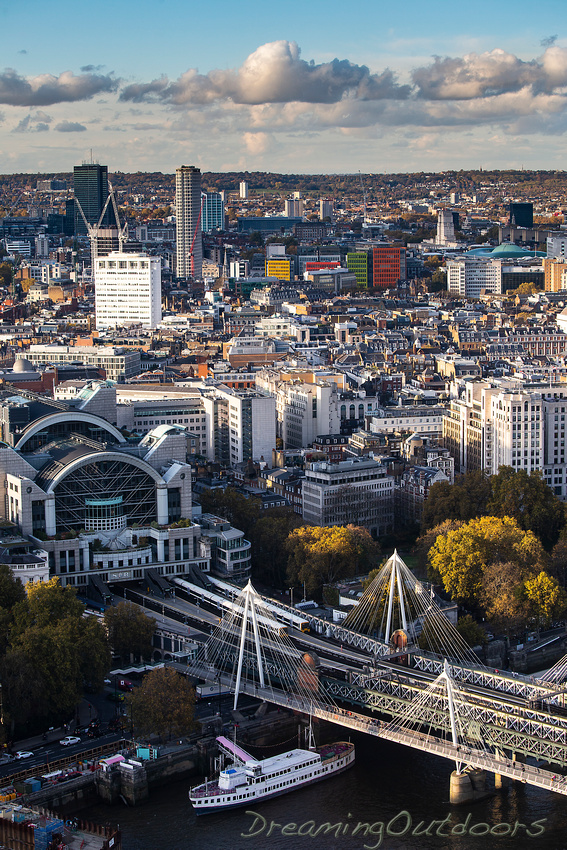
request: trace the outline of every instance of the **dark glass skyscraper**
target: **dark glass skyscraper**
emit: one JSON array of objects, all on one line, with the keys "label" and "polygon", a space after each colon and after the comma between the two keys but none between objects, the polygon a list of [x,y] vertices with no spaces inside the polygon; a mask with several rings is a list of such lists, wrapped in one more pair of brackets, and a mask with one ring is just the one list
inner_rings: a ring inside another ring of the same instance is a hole
[{"label": "dark glass skyscraper", "polygon": [[525,202],[511,202],[509,206],[509,221],[511,225],[518,227],[533,228],[533,203]]},{"label": "dark glass skyscraper", "polygon": [[[108,185],[108,171],[107,166],[91,163],[74,166],[74,194],[79,203],[88,222],[94,225],[98,223],[103,207],[109,194]],[[87,229],[77,205],[75,203],[75,235],[87,235]],[[107,227],[116,225],[114,213],[110,203],[102,222],[102,226]]]}]

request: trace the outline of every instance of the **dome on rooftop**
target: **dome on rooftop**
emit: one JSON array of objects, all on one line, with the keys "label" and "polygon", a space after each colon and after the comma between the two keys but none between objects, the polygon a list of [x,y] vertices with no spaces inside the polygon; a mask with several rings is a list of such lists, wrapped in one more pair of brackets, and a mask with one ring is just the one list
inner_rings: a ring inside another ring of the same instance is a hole
[{"label": "dome on rooftop", "polygon": [[528,248],[515,245],[514,243],[503,243],[491,249],[489,247],[483,248],[478,248],[468,251],[467,255],[475,256],[488,259],[492,258],[499,259],[517,259],[523,257],[545,257],[547,253],[532,250]]},{"label": "dome on rooftop", "polygon": [[516,245],[512,243],[502,243],[494,248],[489,254],[494,257],[510,258],[524,256],[534,256],[534,251]]},{"label": "dome on rooftop", "polygon": [[15,360],[12,371],[16,373],[20,373],[32,371],[35,371],[32,363],[28,359],[24,358],[19,358]]}]

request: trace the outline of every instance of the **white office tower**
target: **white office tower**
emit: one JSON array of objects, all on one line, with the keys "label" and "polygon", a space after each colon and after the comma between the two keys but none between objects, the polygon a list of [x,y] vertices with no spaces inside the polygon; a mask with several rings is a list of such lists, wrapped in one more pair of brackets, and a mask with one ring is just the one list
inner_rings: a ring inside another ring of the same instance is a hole
[{"label": "white office tower", "polygon": [[333,201],[326,199],[321,199],[319,202],[319,216],[322,221],[328,218],[332,220],[333,216]]},{"label": "white office tower", "polygon": [[437,227],[436,244],[443,245],[455,241],[454,223],[452,210],[439,210],[438,213]]},{"label": "white office tower", "polygon": [[162,319],[161,302],[161,262],[159,258],[150,257],[144,254],[113,252],[106,256],[94,260],[95,303],[96,329],[112,328],[139,325],[149,328],[155,328]]},{"label": "white office tower", "polygon": [[201,170],[193,166],[182,166],[176,170],[176,250],[177,266],[176,273],[178,278],[185,279],[189,278],[198,279],[202,278],[202,260],[203,256],[201,218]]},{"label": "white office tower", "polygon": [[242,181],[241,180],[239,189],[240,199],[244,200],[248,199],[248,182],[246,181]]},{"label": "white office tower", "polygon": [[500,294],[502,290],[502,261],[497,259],[491,259],[476,257],[462,257],[446,261],[447,279],[447,288],[449,293],[455,295],[466,298],[479,298],[483,290],[495,294]]}]

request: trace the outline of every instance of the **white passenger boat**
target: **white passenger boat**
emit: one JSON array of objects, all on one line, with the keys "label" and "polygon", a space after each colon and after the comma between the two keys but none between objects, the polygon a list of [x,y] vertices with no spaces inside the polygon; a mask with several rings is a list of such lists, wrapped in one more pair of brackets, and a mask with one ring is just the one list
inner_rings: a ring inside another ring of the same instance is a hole
[{"label": "white passenger boat", "polygon": [[230,755],[234,762],[232,766],[220,771],[217,781],[208,781],[191,789],[188,796],[197,815],[245,806],[278,796],[340,773],[354,764],[355,756],[354,745],[347,742],[339,742],[325,745],[313,750],[297,749],[258,761],[229,739],[222,736],[217,738],[221,751]]}]

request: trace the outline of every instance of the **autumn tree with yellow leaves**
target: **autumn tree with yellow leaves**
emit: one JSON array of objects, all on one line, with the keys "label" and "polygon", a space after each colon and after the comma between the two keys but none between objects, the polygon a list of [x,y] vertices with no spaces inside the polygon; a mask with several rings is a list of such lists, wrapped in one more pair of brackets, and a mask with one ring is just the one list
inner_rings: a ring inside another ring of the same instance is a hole
[{"label": "autumn tree with yellow leaves", "polygon": [[305,594],[320,596],[324,585],[367,572],[378,563],[380,552],[379,546],[366,529],[357,525],[323,527],[307,526],[295,529],[290,533],[285,544],[288,555],[287,578],[291,584],[305,584]]},{"label": "autumn tree with yellow leaves", "polygon": [[429,552],[430,571],[433,577],[440,581],[453,599],[479,607],[494,624],[505,631],[512,632],[524,627],[534,617],[541,626],[562,615],[567,607],[567,596],[553,577],[548,574],[549,557],[534,532],[522,530],[514,519],[506,517],[484,517],[470,521],[438,537]]},{"label": "autumn tree with yellow leaves", "polygon": [[478,603],[481,597],[483,580],[486,569],[490,564],[511,562],[516,563],[527,575],[545,568],[547,561],[547,556],[540,542],[532,532],[522,530],[513,518],[482,517],[470,521],[458,528],[438,537],[429,554],[429,561],[433,577],[438,577],[451,597],[460,602]]}]

